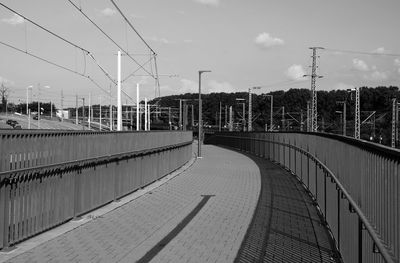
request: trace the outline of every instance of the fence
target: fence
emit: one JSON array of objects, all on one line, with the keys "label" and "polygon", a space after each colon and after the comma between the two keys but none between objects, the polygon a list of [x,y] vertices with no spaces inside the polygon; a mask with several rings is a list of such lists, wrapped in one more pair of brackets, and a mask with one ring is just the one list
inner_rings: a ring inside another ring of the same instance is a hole
[{"label": "fence", "polygon": [[399,262],[400,244],[400,151],[371,143],[346,137],[315,133],[217,133],[210,138],[211,142],[228,146],[262,156],[280,164],[296,175],[317,202],[320,210],[329,226],[345,262]]},{"label": "fence", "polygon": [[0,249],[5,250],[16,243],[84,214],[96,208],[118,199],[156,180],[178,168],[190,159],[192,154],[192,134],[188,132],[98,132],[18,131],[7,132],[1,131],[0,137]]}]

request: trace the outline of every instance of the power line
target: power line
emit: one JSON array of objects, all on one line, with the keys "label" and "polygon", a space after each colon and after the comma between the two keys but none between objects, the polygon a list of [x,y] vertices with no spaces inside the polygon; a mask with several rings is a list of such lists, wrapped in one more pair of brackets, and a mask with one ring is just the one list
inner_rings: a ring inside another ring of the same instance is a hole
[{"label": "power line", "polygon": [[347,50],[337,49],[325,48],[324,51],[333,52],[338,52],[352,54],[372,55],[375,56],[387,56],[400,57],[400,54],[392,53],[387,53],[369,52],[357,51]]},{"label": "power line", "polygon": [[110,0],[115,7],[121,15],[131,28],[138,36],[144,43],[152,52],[155,56],[156,54],[156,53],[149,45],[144,39],[133,26],[127,18],[122,12],[121,10],[116,4],[113,0]]},{"label": "power line", "polygon": [[113,39],[102,29],[84,12],[83,13],[82,9],[75,4],[70,0],[67,1],[72,5],[89,21],[104,35],[112,42],[123,52],[138,65],[140,69],[144,69],[143,70],[154,78],[156,78],[151,73],[144,68],[144,65],[141,64],[136,60],[126,51]]},{"label": "power line", "polygon": [[87,53],[87,54],[91,53],[89,51],[77,45],[55,33],[44,27],[40,25],[28,18],[16,11],[7,6],[2,3],[0,3],[1,6],[23,18],[31,23],[36,26],[52,35],[61,40]]}]

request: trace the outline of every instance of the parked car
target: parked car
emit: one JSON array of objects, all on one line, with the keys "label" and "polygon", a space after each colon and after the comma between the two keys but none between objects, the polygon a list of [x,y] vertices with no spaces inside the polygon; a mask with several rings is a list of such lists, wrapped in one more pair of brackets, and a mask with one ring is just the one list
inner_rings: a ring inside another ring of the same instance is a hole
[{"label": "parked car", "polygon": [[14,120],[9,119],[9,120],[6,121],[7,124],[13,127],[18,124],[18,122]]},{"label": "parked car", "polygon": [[12,127],[15,129],[22,129],[21,125],[19,124],[17,124]]}]

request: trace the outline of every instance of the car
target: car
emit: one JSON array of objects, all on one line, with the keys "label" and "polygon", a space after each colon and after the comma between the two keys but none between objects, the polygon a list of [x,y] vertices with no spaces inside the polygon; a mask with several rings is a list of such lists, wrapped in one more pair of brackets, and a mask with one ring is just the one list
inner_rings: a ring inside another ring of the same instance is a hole
[{"label": "car", "polygon": [[15,129],[22,129],[21,125],[19,124],[17,124],[12,127]]},{"label": "car", "polygon": [[14,120],[9,119],[9,121],[8,119],[6,123],[11,126],[13,127],[18,124],[18,122]]}]

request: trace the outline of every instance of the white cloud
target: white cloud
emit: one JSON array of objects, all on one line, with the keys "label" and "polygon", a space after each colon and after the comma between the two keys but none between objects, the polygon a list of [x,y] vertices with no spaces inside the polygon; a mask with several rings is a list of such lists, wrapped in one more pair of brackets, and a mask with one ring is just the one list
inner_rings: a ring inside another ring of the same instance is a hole
[{"label": "white cloud", "polygon": [[356,70],[363,71],[368,71],[369,69],[368,65],[363,60],[355,58],[354,60],[353,58],[353,66]]},{"label": "white cloud", "polygon": [[370,75],[369,79],[373,81],[379,81],[386,80],[388,78],[388,74],[384,72],[375,71]]},{"label": "white cloud", "polygon": [[191,39],[186,39],[185,38],[184,43],[193,43],[193,40]]},{"label": "white cloud", "polygon": [[281,38],[271,37],[269,33],[263,32],[264,33],[260,33],[254,40],[257,46],[258,45],[260,47],[265,49],[270,48],[274,46],[279,46],[284,45],[284,40],[280,39]]},{"label": "white cloud", "polygon": [[219,6],[220,2],[220,0],[194,0],[195,2],[206,5],[213,6]]},{"label": "white cloud", "polygon": [[344,90],[353,89],[356,87],[353,85],[344,83],[340,82],[340,83],[335,84],[333,88],[335,90]]},{"label": "white cloud", "polygon": [[400,67],[400,59],[398,58],[397,57],[394,61],[394,65]]},{"label": "white cloud", "polygon": [[194,93],[198,92],[198,83],[194,81],[186,79],[181,79],[181,88],[176,92],[181,93]]},{"label": "white cloud", "polygon": [[294,64],[287,69],[285,73],[288,78],[292,80],[300,80],[304,78],[304,76],[306,73],[302,65],[300,65]]},{"label": "white cloud", "polygon": [[382,54],[386,52],[385,48],[384,47],[380,47],[376,49],[372,52],[379,54]]},{"label": "white cloud", "polygon": [[226,82],[219,82],[214,80],[210,80],[208,83],[208,92],[211,93],[225,92],[226,93],[232,93],[236,91],[235,89],[230,83]]},{"label": "white cloud", "polygon": [[11,86],[15,85],[15,82],[6,78],[5,78],[1,76],[0,77],[0,85],[2,84],[6,85]]},{"label": "white cloud", "polygon": [[13,15],[13,16],[9,18],[5,18],[1,20],[2,22],[12,25],[18,25],[24,23],[24,18],[23,18],[20,16],[16,14]]},{"label": "white cloud", "polygon": [[155,42],[166,44],[169,44],[176,43],[165,38],[161,38],[154,36],[152,37],[147,37],[147,39],[148,39]]},{"label": "white cloud", "polygon": [[104,9],[100,11],[102,15],[107,16],[112,16],[116,14],[117,13],[116,10],[112,9],[107,7],[107,8]]}]

